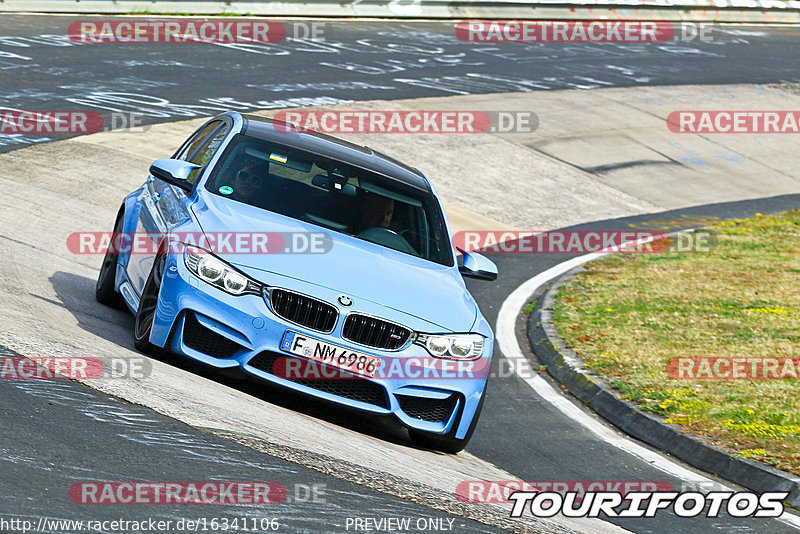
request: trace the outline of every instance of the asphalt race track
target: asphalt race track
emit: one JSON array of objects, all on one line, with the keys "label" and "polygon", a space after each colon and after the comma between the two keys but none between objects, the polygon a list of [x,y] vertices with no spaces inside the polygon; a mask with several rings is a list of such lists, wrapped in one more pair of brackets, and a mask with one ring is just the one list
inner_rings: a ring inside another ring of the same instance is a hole
[{"label": "asphalt race track", "polygon": [[[113,111],[141,113],[144,124],[212,115],[229,109],[252,110],[315,104],[326,105],[349,100],[392,99],[518,91],[620,87],[646,85],[768,83],[799,80],[800,62],[796,50],[797,28],[711,27],[712,40],[660,43],[655,46],[626,43],[585,44],[571,43],[565,45],[500,43],[481,44],[460,42],[446,23],[354,22],[326,22],[323,41],[286,41],[275,44],[162,45],[74,44],[66,34],[72,17],[2,15],[0,43],[0,109],[93,110],[108,114]],[[0,136],[0,150],[8,150],[39,140],[44,136]]]},{"label": "asphalt race track", "polygon": [[[323,525],[329,530],[344,531],[347,517],[389,515],[411,517],[412,521],[436,519],[463,532],[497,532],[501,530],[411,503],[259,453],[240,444],[205,433],[144,408],[119,401],[76,383],[64,380],[37,383],[22,383],[2,389],[3,421],[2,430],[3,474],[0,486],[2,513],[38,522],[41,516],[54,520],[75,518],[75,506],[62,490],[88,475],[117,480],[223,480],[250,481],[263,479],[265,475],[287,487],[287,504],[256,512],[242,506],[222,505],[211,510],[205,505],[188,506],[162,505],[156,512],[132,511],[123,506],[98,506],[82,516],[100,521],[111,521],[119,518],[169,520],[216,518],[248,520],[276,519],[284,531],[318,533]],[[88,451],[79,455],[65,454],[69,450]]]},{"label": "asphalt race track", "polygon": [[[70,17],[2,15],[0,29],[0,109],[95,110],[108,118],[112,112],[139,113],[145,125],[209,116],[228,109],[259,110],[382,99],[387,100],[472,94],[636,86],[766,84],[800,81],[796,29],[766,26],[713,28],[713,42],[685,42],[652,46],[619,44],[547,46],[461,43],[452,35],[452,26],[437,22],[326,22],[324,42],[289,41],[275,45],[75,45],[65,36]],[[395,493],[375,491],[378,481],[364,485],[321,468],[314,470],[177,421],[141,405],[130,404],[73,381],[0,382],[0,516],[99,519],[159,517],[165,519],[221,516],[245,518],[252,513],[245,507],[166,507],[136,508],[79,506],[71,502],[63,489],[78,480],[275,480],[289,489],[288,503],[258,514],[276,518],[291,532],[343,532],[347,517],[400,516],[451,523],[455,532],[496,532],[503,515],[489,510],[484,517],[464,518],[464,511],[432,509],[431,501],[405,499]],[[685,481],[609,444],[535,394],[521,378],[502,375],[504,359],[496,346],[493,366],[500,377],[491,381],[480,424],[466,452],[525,481],[630,480],[667,482],[679,490]],[[722,517],[685,519],[661,512],[653,519],[611,519],[611,523],[636,533],[797,533],[800,522]],[[710,198],[704,205],[672,211],[583,224],[570,229],[625,229],[640,221],[740,217],[781,211],[800,206],[800,195],[765,196],[761,199],[719,203]],[[572,256],[491,254],[502,274],[496,283],[466,281],[486,317],[494,326],[501,304],[521,283]],[[333,414],[321,406],[291,396],[267,395],[263,400],[320,420],[337,432],[365,433],[401,445],[405,437],[359,418]],[[259,387],[216,376],[201,366],[167,359],[168,363],[233,388],[234,395],[262,397]],[[57,139],[42,135],[0,134],[0,153]],[[93,297],[73,294],[79,281],[61,280],[64,299]],[[106,313],[108,324],[129,326],[133,319]],[[306,491],[317,484],[326,497],[315,502]],[[527,351],[524,334],[518,333],[519,344]],[[105,313],[97,303],[99,318]]]}]

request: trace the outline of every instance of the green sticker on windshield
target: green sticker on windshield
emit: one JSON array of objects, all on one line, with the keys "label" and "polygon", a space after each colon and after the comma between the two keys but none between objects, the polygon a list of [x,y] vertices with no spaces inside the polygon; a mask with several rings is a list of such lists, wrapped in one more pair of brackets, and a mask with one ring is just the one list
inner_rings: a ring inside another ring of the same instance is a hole
[{"label": "green sticker on windshield", "polygon": [[220,194],[225,195],[229,195],[233,193],[233,188],[229,186],[223,186],[218,189],[218,190]]}]

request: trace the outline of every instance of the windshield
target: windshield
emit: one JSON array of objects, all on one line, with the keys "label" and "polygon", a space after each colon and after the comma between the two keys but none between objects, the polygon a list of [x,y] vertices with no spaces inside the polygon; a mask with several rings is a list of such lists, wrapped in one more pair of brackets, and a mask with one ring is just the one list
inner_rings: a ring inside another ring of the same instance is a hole
[{"label": "windshield", "polygon": [[229,145],[206,184],[206,189],[211,193],[356,237],[395,250],[448,266],[453,266],[452,255],[439,204],[434,196],[372,172],[334,160],[239,133]]}]

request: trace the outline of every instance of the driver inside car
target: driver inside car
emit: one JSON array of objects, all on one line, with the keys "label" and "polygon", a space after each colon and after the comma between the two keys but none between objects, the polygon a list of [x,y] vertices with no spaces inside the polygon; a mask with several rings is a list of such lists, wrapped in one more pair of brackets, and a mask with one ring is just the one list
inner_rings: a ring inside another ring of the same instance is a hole
[{"label": "driver inside car", "polygon": [[374,194],[367,194],[362,200],[360,204],[361,231],[376,227],[384,228],[388,228],[391,222],[394,210],[394,200],[389,198]]},{"label": "driver inside car", "polygon": [[393,199],[372,193],[367,193],[362,199],[359,207],[361,228],[357,236],[363,239],[384,245],[386,247],[416,255],[419,255],[401,233],[389,228],[394,212],[395,203]]}]

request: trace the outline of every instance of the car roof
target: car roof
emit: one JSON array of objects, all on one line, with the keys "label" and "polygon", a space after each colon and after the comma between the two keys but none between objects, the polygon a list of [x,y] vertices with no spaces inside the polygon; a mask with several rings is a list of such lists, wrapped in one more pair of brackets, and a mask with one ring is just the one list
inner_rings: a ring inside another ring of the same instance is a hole
[{"label": "car roof", "polygon": [[[380,174],[388,178],[427,192],[431,192],[430,184],[420,171],[368,147],[352,143],[323,133],[311,131],[300,131],[284,122],[250,114],[241,114],[245,122],[241,133],[286,146],[306,151],[346,163]],[[275,125],[286,127],[278,130]]]}]

